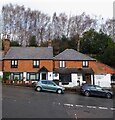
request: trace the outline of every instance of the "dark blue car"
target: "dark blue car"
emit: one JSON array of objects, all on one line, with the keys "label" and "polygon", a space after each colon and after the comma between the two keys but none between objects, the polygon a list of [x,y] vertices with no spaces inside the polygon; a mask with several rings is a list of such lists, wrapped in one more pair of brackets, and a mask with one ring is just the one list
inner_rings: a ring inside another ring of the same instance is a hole
[{"label": "dark blue car", "polygon": [[89,96],[97,96],[109,98],[112,98],[113,94],[113,92],[108,90],[106,90],[101,87],[97,85],[85,84],[81,86],[80,90],[81,94],[82,94],[88,97]]}]

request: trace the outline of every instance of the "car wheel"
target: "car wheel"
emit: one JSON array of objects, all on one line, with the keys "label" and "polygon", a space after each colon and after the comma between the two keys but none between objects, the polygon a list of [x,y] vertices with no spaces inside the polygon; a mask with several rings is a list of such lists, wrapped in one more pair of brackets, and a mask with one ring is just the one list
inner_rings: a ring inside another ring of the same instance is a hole
[{"label": "car wheel", "polygon": [[112,96],[110,93],[107,93],[106,96],[109,100]]},{"label": "car wheel", "polygon": [[90,95],[89,91],[85,91],[84,95],[88,97],[90,96]]},{"label": "car wheel", "polygon": [[40,92],[42,90],[41,87],[38,86],[36,89],[36,91]]},{"label": "car wheel", "polygon": [[61,94],[62,92],[61,88],[60,90],[59,88],[57,91],[58,94]]}]

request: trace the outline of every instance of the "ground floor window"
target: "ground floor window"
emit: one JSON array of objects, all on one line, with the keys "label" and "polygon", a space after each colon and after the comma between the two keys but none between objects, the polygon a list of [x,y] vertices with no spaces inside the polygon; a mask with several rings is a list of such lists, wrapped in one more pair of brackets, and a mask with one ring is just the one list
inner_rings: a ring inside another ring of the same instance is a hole
[{"label": "ground floor window", "polygon": [[23,78],[23,73],[21,72],[14,72],[10,73],[10,79],[13,80],[22,80]]},{"label": "ground floor window", "polygon": [[72,82],[71,79],[71,74],[60,74],[60,78],[63,85],[66,85],[70,83],[68,82]]},{"label": "ground floor window", "polygon": [[27,75],[27,80],[38,81],[39,79],[39,73],[30,72],[32,73],[28,72]]}]

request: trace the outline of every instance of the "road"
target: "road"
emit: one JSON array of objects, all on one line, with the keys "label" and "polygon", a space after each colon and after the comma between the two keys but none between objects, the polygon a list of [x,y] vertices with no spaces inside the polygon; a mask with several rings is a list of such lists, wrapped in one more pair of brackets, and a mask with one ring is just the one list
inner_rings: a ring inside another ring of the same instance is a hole
[{"label": "road", "polygon": [[2,114],[3,118],[77,118],[113,118],[114,116],[115,108],[113,105],[113,99],[100,98],[96,97],[87,97],[79,95],[75,93],[64,92],[66,93],[64,94],[59,94],[47,92],[37,92],[33,90],[33,88],[24,87],[8,86],[3,86],[2,89]]}]

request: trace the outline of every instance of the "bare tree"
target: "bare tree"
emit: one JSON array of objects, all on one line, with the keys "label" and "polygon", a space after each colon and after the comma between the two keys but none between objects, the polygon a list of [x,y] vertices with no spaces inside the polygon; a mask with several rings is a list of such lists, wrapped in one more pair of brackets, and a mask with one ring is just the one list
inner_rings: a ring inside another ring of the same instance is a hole
[{"label": "bare tree", "polygon": [[85,14],[85,13],[80,14],[82,15],[78,15],[71,17],[69,21],[70,21],[70,36],[76,36],[76,40],[77,48],[78,52],[80,49],[80,38],[84,32],[92,28],[93,25],[95,21],[94,19],[90,18],[90,16]]}]

